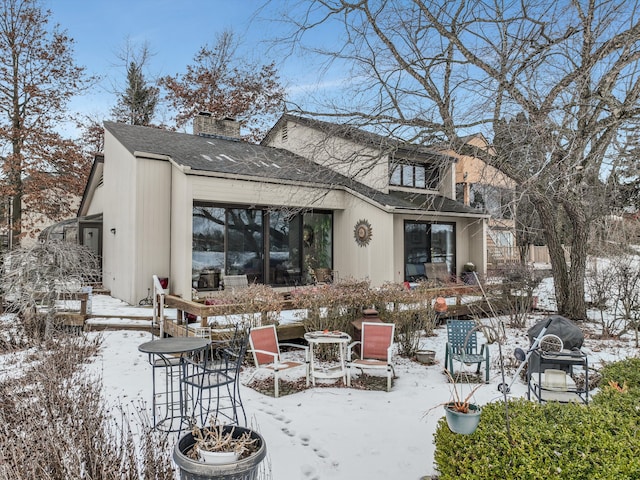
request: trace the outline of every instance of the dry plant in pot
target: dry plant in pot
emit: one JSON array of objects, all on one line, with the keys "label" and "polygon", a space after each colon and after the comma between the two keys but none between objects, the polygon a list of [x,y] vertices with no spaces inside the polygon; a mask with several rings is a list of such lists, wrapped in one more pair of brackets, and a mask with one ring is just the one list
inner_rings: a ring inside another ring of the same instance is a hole
[{"label": "dry plant in pot", "polygon": [[194,441],[193,445],[187,456],[192,459],[202,461],[206,463],[224,464],[233,462],[249,456],[253,453],[257,452],[260,446],[260,438],[255,436],[252,430],[232,425],[223,425],[218,423],[212,419],[210,425],[202,427],[194,426],[191,433]]},{"label": "dry plant in pot", "polygon": [[453,386],[452,391],[452,400],[435,406],[428,410],[427,413],[439,406],[444,406],[447,424],[452,432],[460,434],[470,434],[475,431],[480,421],[481,407],[470,401],[476,391],[483,385],[481,384],[477,385],[463,398],[461,388],[458,390],[458,384],[447,369],[445,372]]},{"label": "dry plant in pot", "polygon": [[444,405],[447,424],[452,432],[462,434],[472,434],[476,429],[480,420],[481,409],[479,405],[469,402],[477,389],[481,388],[482,384],[477,385],[471,390],[467,396],[463,398],[461,388],[458,392],[457,384],[449,372],[445,370],[449,378],[453,385],[452,394],[452,400]]}]

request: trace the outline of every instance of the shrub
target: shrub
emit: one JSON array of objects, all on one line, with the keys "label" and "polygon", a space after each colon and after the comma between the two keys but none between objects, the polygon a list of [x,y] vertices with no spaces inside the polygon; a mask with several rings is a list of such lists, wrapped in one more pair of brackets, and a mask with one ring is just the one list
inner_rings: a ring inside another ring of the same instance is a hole
[{"label": "shrub", "polygon": [[640,438],[636,435],[640,424],[640,358],[610,364],[603,368],[602,390],[594,396],[592,405],[550,403],[540,404],[521,399],[508,402],[510,433],[511,439],[507,434],[504,403],[498,402],[484,406],[479,427],[473,435],[456,435],[449,430],[444,419],[440,419],[435,435],[435,461],[442,480],[455,478],[476,480],[502,478],[517,479],[569,478],[574,479],[640,479]]},{"label": "shrub", "polygon": [[601,369],[602,381],[602,385],[607,385],[610,381],[617,382],[621,385],[626,382],[629,388],[634,389],[640,389],[640,358],[629,358],[624,360],[607,364]]},{"label": "shrub", "polygon": [[396,324],[396,339],[399,354],[408,357],[413,356],[419,347],[420,338],[424,335],[431,335],[437,323],[437,318],[432,307],[434,293],[423,288],[408,290],[401,284],[388,283],[379,288],[371,289],[368,281],[343,281],[339,283],[296,290],[292,292],[293,307],[304,311],[299,315],[307,331],[326,330],[337,330],[350,332],[352,329],[351,322],[363,316],[363,309],[372,307],[376,309],[382,321]]},{"label": "shrub", "polygon": [[378,291],[377,306],[380,318],[384,321],[390,323],[395,323],[396,340],[398,347],[398,355],[409,357],[414,356],[420,345],[420,337],[431,335],[437,323],[437,316],[433,309],[432,304],[434,293],[419,287],[413,290],[408,290],[397,284],[386,284]]},{"label": "shrub", "polygon": [[631,358],[606,365],[601,369],[601,390],[594,398],[594,404],[599,405],[603,405],[614,411],[621,411],[628,412],[626,422],[632,428],[638,428],[640,425],[640,358]]},{"label": "shrub", "polygon": [[504,404],[499,402],[483,406],[482,419],[476,432],[471,435],[456,435],[449,430],[444,419],[440,419],[435,435],[436,450],[435,460],[442,479],[471,479],[476,480],[501,478],[531,480],[554,478],[589,479],[625,479],[640,478],[640,442],[624,420],[625,412],[611,410],[603,406],[553,403],[539,404],[520,399],[508,402],[512,443],[506,433]]},{"label": "shrub", "polygon": [[[232,316],[230,320],[234,323],[253,326],[273,324],[277,324],[284,302],[283,296],[268,285],[258,284],[249,284],[247,288],[222,291],[220,295],[205,297],[205,305],[216,307],[215,315]],[[211,326],[218,326],[214,321]],[[227,321],[223,321],[223,325],[227,325]]]},{"label": "shrub", "polygon": [[292,292],[293,308],[304,310],[300,315],[307,331],[326,330],[333,330],[350,331],[352,321],[361,317],[363,308],[371,306],[374,302],[374,297],[367,281],[353,281],[348,280],[333,284],[321,285],[311,288],[298,289]]},{"label": "shrub", "polygon": [[124,406],[117,411],[111,410],[103,398],[101,381],[87,374],[82,367],[101,345],[82,336],[61,338],[57,341],[40,344],[19,370],[20,375],[6,376],[0,383],[0,394],[4,400],[0,404],[0,442],[3,446],[0,456],[0,479],[24,480],[40,478],[65,479],[136,480],[143,478],[162,480],[171,480],[175,478],[170,456],[171,448],[166,435],[161,436],[144,423],[136,426],[144,430],[138,443],[134,442],[133,424],[129,425],[129,417]]}]

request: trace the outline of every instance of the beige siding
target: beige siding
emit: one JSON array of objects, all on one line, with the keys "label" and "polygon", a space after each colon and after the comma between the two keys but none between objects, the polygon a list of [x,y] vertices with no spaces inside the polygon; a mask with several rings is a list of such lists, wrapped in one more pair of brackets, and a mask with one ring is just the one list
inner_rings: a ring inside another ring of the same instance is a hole
[{"label": "beige siding", "polygon": [[[459,159],[456,168],[456,175],[455,182],[460,183],[477,183],[488,184],[507,189],[513,189],[516,185],[515,181],[497,169],[487,164],[482,160],[476,157],[458,154],[452,150],[444,152]],[[482,149],[494,155],[495,151],[487,142],[482,135],[477,135],[468,139],[468,144]]]},{"label": "beige siding", "polygon": [[103,176],[104,182],[103,241],[103,282],[105,287],[111,291],[112,295],[131,303],[137,302],[133,290],[133,271],[135,267],[135,240],[135,198],[136,176],[135,159],[109,132],[105,130],[105,151],[110,153],[105,159]]},{"label": "beige siding", "polygon": [[447,198],[456,199],[456,183],[455,178],[456,166],[455,162],[448,167],[444,170],[441,183],[439,189],[439,193]]},{"label": "beige siding", "polygon": [[184,298],[191,298],[192,246],[192,207],[193,203],[192,186],[192,177],[184,175],[179,169],[174,167],[172,173],[171,224],[171,264],[170,287],[171,291],[180,295]]},{"label": "beige siding", "polygon": [[[483,220],[468,220],[459,222],[457,233],[457,242],[465,248],[459,249],[457,261],[457,271],[459,275],[462,270],[462,266],[469,261],[476,266],[478,273],[483,275],[486,273],[487,253],[487,222]],[[462,255],[466,253],[466,257]]]},{"label": "beige siding", "polygon": [[193,199],[201,201],[206,201],[252,205],[259,205],[276,206],[285,205],[293,207],[316,208],[343,208],[343,192],[293,185],[285,185],[270,183],[211,177],[193,175],[189,177],[192,183]]},{"label": "beige siding", "polygon": [[287,122],[286,128],[287,132],[286,141],[282,137],[281,131],[275,132],[271,137],[270,146],[286,149],[294,153],[312,160],[350,178],[357,180],[370,187],[386,192],[388,188],[388,180],[389,176],[387,155],[381,155],[379,151],[338,137],[329,137],[319,130],[301,125],[294,122]]},{"label": "beige siding", "polygon": [[138,301],[147,295],[148,289],[152,288],[152,276],[155,274],[161,277],[170,277],[170,213],[171,185],[171,164],[165,160],[143,159],[138,158],[136,164],[137,187],[136,204],[136,255],[134,296]]},{"label": "beige siding", "polygon": [[[393,216],[385,213],[381,210],[354,197],[350,197],[347,201],[346,210],[334,214],[334,265],[338,272],[338,279],[361,279],[368,278],[372,286],[378,286],[391,279],[393,275],[392,266],[389,257],[394,248],[393,227]],[[372,230],[372,237],[370,243],[365,246],[360,246],[355,242],[354,231],[355,225],[360,220],[365,220],[370,223]]]},{"label": "beige siding", "polygon": [[84,215],[92,215],[104,212],[105,195],[104,197],[104,185],[100,185],[94,190],[92,198],[90,203]]},{"label": "beige siding", "polygon": [[500,171],[477,158],[468,156],[460,156],[456,171],[457,183],[474,183],[489,184],[498,187],[509,189],[515,188],[515,182]]},{"label": "beige siding", "polygon": [[103,282],[106,288],[110,289],[113,295],[135,305],[147,295],[148,289],[152,286],[152,274],[164,275],[169,273],[169,213],[170,184],[169,180],[170,164],[161,160],[137,159],[107,132],[105,136],[105,149],[110,155],[105,159],[103,196],[104,194],[103,241]]}]

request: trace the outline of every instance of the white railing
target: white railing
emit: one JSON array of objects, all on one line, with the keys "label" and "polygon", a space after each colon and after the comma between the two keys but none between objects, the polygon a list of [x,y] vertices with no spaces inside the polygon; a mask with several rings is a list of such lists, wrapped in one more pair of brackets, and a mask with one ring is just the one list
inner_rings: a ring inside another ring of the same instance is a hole
[{"label": "white railing", "polygon": [[153,275],[153,326],[158,325],[160,329],[160,338],[164,338],[164,314],[165,296],[167,292],[162,286],[157,275]]}]

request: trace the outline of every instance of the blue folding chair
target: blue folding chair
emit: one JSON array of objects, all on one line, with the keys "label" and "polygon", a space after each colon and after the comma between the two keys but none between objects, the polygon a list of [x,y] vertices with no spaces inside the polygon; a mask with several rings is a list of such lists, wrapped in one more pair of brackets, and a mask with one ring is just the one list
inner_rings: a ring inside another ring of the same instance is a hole
[{"label": "blue folding chair", "polygon": [[448,340],[446,344],[445,359],[445,366],[453,378],[454,374],[454,360],[466,365],[470,365],[477,364],[476,374],[480,374],[480,369],[483,363],[485,364],[485,383],[489,383],[489,347],[485,343],[478,348],[477,332],[476,328],[478,325],[474,320],[465,320],[449,319],[447,322],[447,330]]}]

